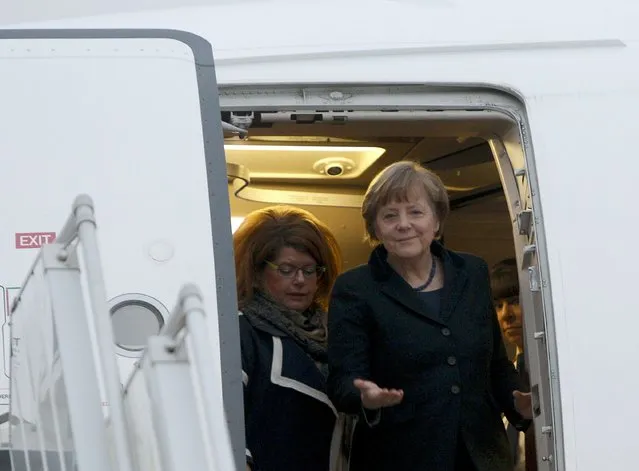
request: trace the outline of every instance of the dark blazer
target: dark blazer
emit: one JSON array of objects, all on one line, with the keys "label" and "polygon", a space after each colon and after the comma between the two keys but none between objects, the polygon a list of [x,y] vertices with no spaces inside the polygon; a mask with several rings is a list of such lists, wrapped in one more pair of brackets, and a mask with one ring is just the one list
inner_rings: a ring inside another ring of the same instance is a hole
[{"label": "dark blazer", "polygon": [[239,315],[244,392],[245,420],[247,455],[252,457],[254,471],[328,471],[331,440],[336,421],[337,413],[326,394],[326,381],[314,362],[290,337],[274,328],[254,327],[245,316]]},{"label": "dark blazer", "polygon": [[435,241],[430,250],[443,260],[445,278],[440,312],[431,312],[420,296],[386,262],[386,252],[382,245],[374,250],[367,265],[360,266],[341,275],[335,284],[329,310],[329,396],[340,411],[361,415],[362,408],[359,391],[352,384],[355,378],[370,379],[382,387],[404,389],[404,399],[400,405],[382,409],[378,423],[372,426],[362,420],[357,424],[352,453],[351,471],[376,470],[453,471],[457,442],[462,439],[478,471],[512,471],[513,461],[501,416],[503,411],[511,422],[525,427],[526,423],[515,409],[512,394],[520,385],[516,370],[507,357],[493,304],[487,264],[476,256],[451,252]]}]

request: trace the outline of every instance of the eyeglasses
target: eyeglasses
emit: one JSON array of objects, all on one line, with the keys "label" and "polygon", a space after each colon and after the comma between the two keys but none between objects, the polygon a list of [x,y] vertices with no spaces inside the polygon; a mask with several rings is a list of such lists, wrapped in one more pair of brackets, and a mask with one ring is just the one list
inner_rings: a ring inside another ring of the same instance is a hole
[{"label": "eyeglasses", "polygon": [[286,263],[280,264],[275,264],[269,261],[264,262],[270,267],[278,272],[278,274],[284,278],[293,278],[301,271],[304,278],[309,279],[315,277],[319,278],[325,273],[326,267],[315,265],[301,267]]}]

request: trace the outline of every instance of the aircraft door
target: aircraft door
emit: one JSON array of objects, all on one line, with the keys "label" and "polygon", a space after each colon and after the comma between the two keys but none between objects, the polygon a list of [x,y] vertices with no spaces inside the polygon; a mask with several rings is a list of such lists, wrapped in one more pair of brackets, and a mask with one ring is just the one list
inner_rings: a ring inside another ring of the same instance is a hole
[{"label": "aircraft door", "polygon": [[[102,266],[120,366],[122,384],[126,382],[150,335],[157,333],[169,315],[167,309],[187,282],[201,286],[210,338],[214,341],[208,353],[220,361],[209,370],[217,393],[214,398],[220,422],[229,425],[238,470],[246,466],[239,333],[227,177],[221,117],[212,46],[203,38],[187,31],[150,29],[0,29],[0,155],[4,160],[0,198],[4,203],[0,250],[0,301],[4,306],[4,348],[0,353],[6,369],[0,376],[0,421],[11,411],[10,380],[6,372],[12,349],[6,322],[14,289],[23,283],[41,246],[61,236],[55,232],[75,195],[87,193],[95,201],[99,222]],[[103,396],[102,406],[111,407]],[[0,441],[4,430],[0,423]]]},{"label": "aircraft door", "polygon": [[[507,136],[503,141],[495,139],[490,143],[496,158],[510,213],[513,230],[517,262],[519,266],[520,300],[523,310],[525,342],[525,356],[533,402],[534,432],[538,470],[553,471],[562,469],[556,459],[554,435],[557,431],[553,414],[553,387],[558,387],[556,383],[557,376],[550,368],[550,355],[552,349],[548,349],[549,325],[544,302],[548,291],[547,282],[540,267],[540,254],[544,250],[536,230],[540,220],[534,204],[535,189],[530,180],[528,169],[518,135],[513,132],[511,136]],[[528,440],[534,435],[530,432],[525,436]]]}]

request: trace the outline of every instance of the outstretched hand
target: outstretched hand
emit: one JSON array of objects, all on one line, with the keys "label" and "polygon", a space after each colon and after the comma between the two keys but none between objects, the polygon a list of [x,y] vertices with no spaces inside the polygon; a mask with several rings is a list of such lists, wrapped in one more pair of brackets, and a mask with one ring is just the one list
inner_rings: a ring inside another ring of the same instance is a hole
[{"label": "outstretched hand", "polygon": [[532,402],[532,398],[531,393],[523,393],[517,390],[513,392],[514,402],[515,407],[517,411],[520,415],[526,419],[533,419]]},{"label": "outstretched hand", "polygon": [[382,388],[373,382],[360,379],[354,380],[354,385],[360,390],[362,404],[364,408],[373,410],[385,407],[393,406],[399,404],[403,399],[404,394],[403,390]]}]

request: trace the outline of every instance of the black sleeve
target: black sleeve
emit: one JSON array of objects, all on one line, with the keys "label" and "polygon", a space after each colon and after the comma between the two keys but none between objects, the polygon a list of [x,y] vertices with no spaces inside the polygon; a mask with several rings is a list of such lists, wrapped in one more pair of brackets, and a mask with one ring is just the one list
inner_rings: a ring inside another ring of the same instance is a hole
[{"label": "black sleeve", "polygon": [[482,271],[489,293],[487,307],[491,324],[493,336],[493,348],[491,364],[491,386],[492,392],[498,404],[510,423],[514,425],[517,429],[522,430],[526,428],[530,422],[523,418],[515,409],[513,394],[514,390],[521,390],[523,386],[517,371],[511,360],[508,358],[497,315],[494,306],[490,286],[489,271],[487,265],[483,262]]},{"label": "black sleeve", "polygon": [[331,400],[339,411],[351,414],[358,414],[362,411],[362,407],[359,390],[352,384],[355,379],[370,379],[369,354],[370,345],[369,330],[367,323],[368,308],[365,302],[358,294],[357,287],[349,286],[341,276],[336,282],[332,292],[328,315],[328,362],[329,366],[328,393]]},{"label": "black sleeve", "polygon": [[[251,389],[251,378],[256,374],[256,352],[255,333],[253,328],[243,316],[239,316],[241,352],[242,372],[244,411],[245,431],[249,431],[249,426],[252,416],[252,411],[253,407]],[[251,443],[249,443],[250,438],[247,433],[246,440],[246,454],[247,462],[253,470],[256,470],[251,452]]]}]

